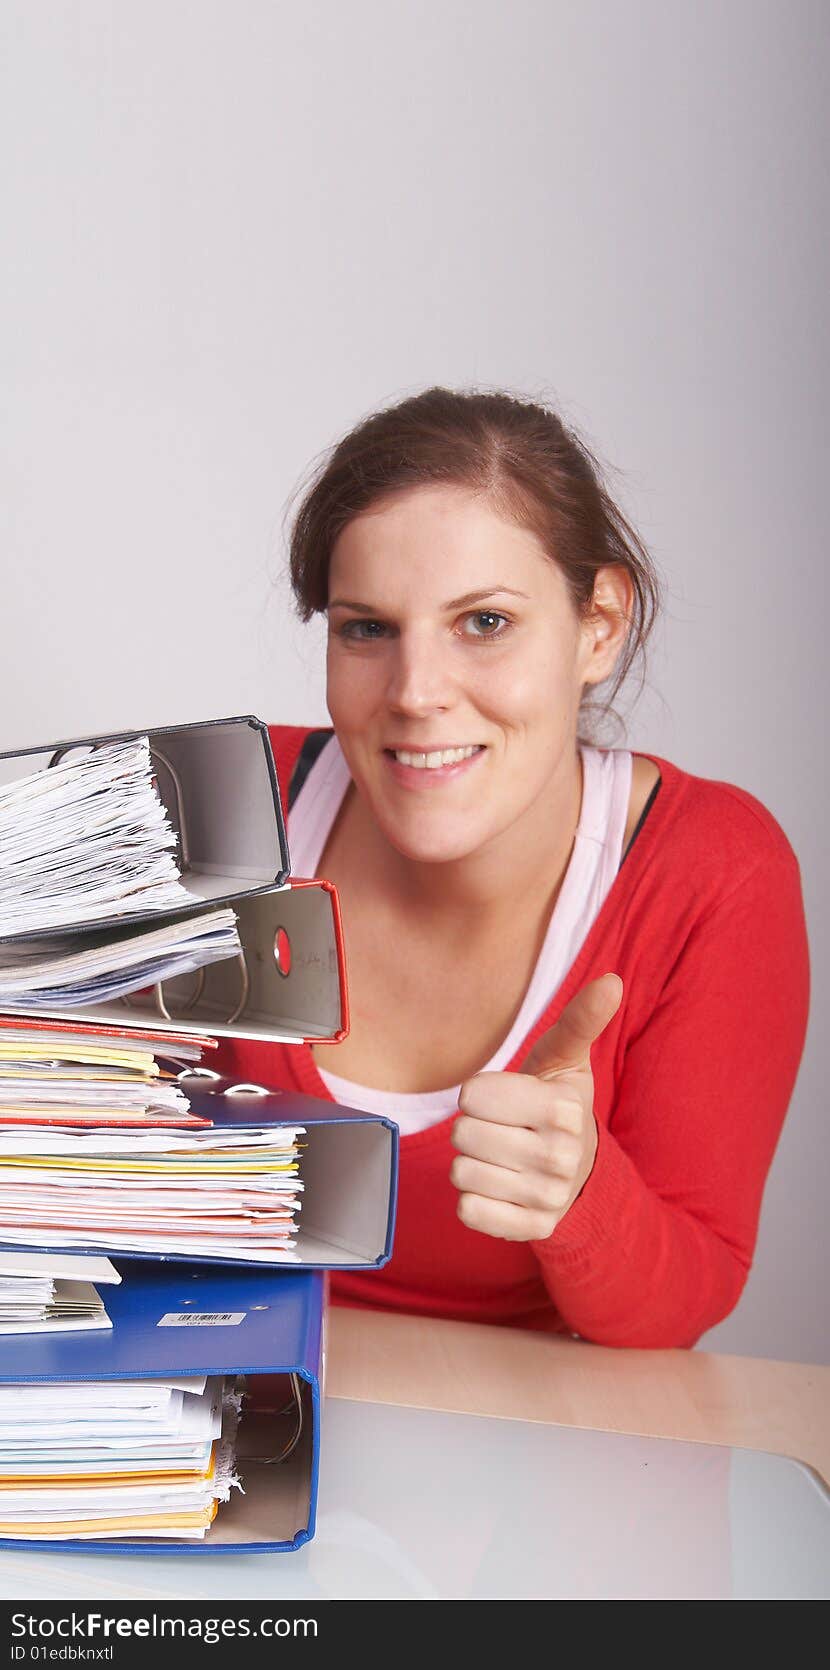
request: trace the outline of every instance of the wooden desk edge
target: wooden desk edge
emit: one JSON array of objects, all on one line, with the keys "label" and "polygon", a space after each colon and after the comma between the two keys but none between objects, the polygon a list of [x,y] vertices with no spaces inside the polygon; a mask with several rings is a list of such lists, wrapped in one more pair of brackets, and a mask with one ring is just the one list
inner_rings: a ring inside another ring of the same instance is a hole
[{"label": "wooden desk edge", "polygon": [[830,1368],[691,1351],[620,1351],[569,1338],[475,1324],[442,1321],[335,1306],[329,1311],[328,1396],[409,1406],[768,1451],[804,1463],[830,1487]]}]

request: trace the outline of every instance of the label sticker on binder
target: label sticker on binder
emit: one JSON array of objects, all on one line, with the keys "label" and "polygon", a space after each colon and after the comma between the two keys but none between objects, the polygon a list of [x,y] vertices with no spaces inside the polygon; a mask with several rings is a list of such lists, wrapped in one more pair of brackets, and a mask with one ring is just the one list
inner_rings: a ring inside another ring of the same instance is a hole
[{"label": "label sticker on binder", "polygon": [[167,1313],[158,1321],[157,1326],[162,1327],[195,1326],[234,1326],[240,1324],[246,1316],[247,1312],[204,1313],[188,1312],[180,1313]]}]

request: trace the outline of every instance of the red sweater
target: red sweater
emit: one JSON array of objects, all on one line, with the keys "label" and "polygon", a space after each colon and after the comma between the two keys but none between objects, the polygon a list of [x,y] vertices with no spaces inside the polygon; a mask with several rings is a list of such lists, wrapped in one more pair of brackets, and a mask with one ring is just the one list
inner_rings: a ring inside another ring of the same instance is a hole
[{"label": "red sweater", "polygon": [[[450,1181],[452,1119],[402,1139],[398,1214],[393,1258],[383,1270],[332,1277],[334,1301],[444,1317],[576,1333],[600,1344],[639,1347],[689,1346],[735,1307],[750,1267],[765,1181],[795,1081],[805,1035],[809,981],[808,950],[797,860],[780,826],[755,797],[730,785],[698,778],[653,755],[663,777],[659,793],[572,968],[509,1067],[514,1071],[574,994],[591,979],[612,970],[625,982],[621,1008],[592,1050],[599,1143],[593,1170],[581,1194],[546,1242],[513,1244],[464,1228],[456,1214],[457,1192]],[[236,1043],[223,1046],[220,1065],[234,1074],[331,1100],[308,1047]],[[275,727],[271,733],[283,801],[306,729]]]}]

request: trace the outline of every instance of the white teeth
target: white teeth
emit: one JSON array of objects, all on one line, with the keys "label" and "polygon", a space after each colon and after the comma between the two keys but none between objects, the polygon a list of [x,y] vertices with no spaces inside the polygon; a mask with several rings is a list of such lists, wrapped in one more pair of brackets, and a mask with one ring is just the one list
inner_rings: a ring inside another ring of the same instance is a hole
[{"label": "white teeth", "polygon": [[400,764],[418,769],[433,769],[458,763],[469,758],[478,751],[478,745],[465,746],[426,753],[415,753],[404,750],[395,750],[395,758]]}]

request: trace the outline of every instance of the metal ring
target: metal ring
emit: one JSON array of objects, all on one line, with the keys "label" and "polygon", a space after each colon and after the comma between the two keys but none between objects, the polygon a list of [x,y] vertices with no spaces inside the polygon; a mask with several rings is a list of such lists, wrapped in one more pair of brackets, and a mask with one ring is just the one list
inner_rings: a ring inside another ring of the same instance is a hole
[{"label": "metal ring", "polygon": [[250,980],[244,949],[237,954],[237,960],[240,965],[242,973],[242,991],[239,1003],[225,1022],[226,1027],[232,1025],[243,1012],[247,1004],[250,993]]},{"label": "metal ring", "polygon": [[243,1095],[267,1096],[269,1093],[266,1087],[246,1082],[241,1082],[228,1087],[224,1092],[225,1096],[229,1097]]},{"label": "metal ring", "polygon": [[246,1464],[254,1461],[269,1465],[278,1465],[288,1460],[297,1448],[303,1433],[303,1406],[298,1373],[290,1372],[289,1377],[293,1401],[277,1413],[283,1416],[295,1412],[295,1430],[279,1454],[272,1456],[244,1456]]},{"label": "metal ring", "polygon": [[[163,991],[163,983],[158,983],[154,988],[155,999],[162,1017],[169,1021],[180,1019],[187,1019],[191,1011],[202,995],[207,970],[203,967],[199,971],[199,982],[194,995],[185,1006],[174,1015],[167,1008]],[[226,1020],[217,1024],[231,1027],[245,1009],[250,993],[250,981],[244,949],[235,955],[241,969],[241,995],[238,1003]]]},{"label": "metal ring", "polygon": [[185,1018],[200,1000],[204,989],[207,970],[203,967],[197,971],[197,983],[192,996],[184,1002],[182,1006],[175,1015],[171,1013],[166,1004],[163,992],[163,983],[157,983],[154,988],[155,999],[162,1017],[169,1021],[179,1018]]},{"label": "metal ring", "polygon": [[92,753],[103,744],[96,742],[91,742],[87,744],[80,742],[71,742],[61,746],[55,750],[50,757],[47,764],[46,769],[51,769],[58,765],[64,756],[66,754],[80,747],[88,745]]},{"label": "metal ring", "polygon": [[176,1082],[182,1082],[189,1078],[193,1078],[206,1079],[217,1082],[221,1079],[221,1075],[213,1070],[199,1066],[183,1068],[176,1076]]}]

